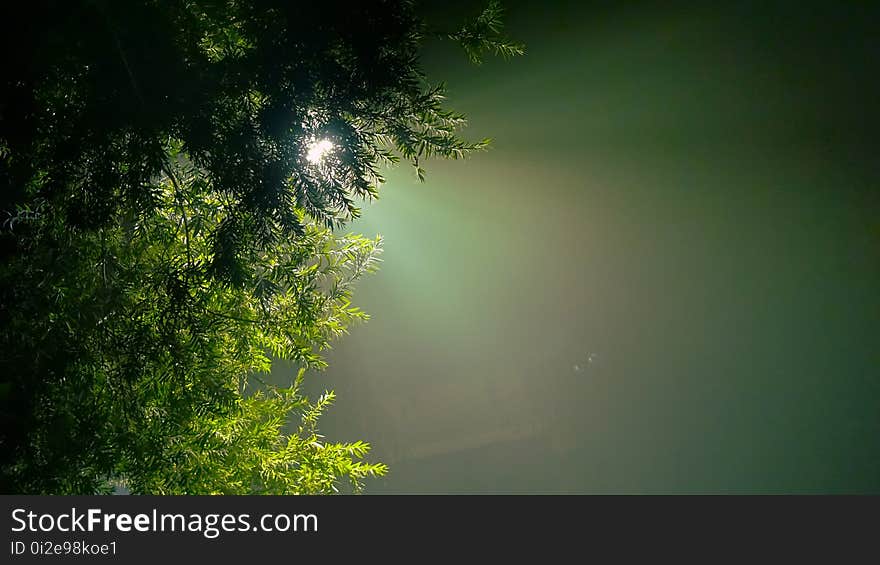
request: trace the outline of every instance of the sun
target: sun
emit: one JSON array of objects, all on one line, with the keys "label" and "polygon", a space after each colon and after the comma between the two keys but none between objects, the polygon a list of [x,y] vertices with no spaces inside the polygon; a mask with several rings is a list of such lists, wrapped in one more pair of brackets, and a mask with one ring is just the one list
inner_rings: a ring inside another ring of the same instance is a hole
[{"label": "sun", "polygon": [[312,164],[318,164],[324,159],[326,155],[335,149],[335,145],[330,141],[326,139],[321,139],[310,144],[305,158]]}]

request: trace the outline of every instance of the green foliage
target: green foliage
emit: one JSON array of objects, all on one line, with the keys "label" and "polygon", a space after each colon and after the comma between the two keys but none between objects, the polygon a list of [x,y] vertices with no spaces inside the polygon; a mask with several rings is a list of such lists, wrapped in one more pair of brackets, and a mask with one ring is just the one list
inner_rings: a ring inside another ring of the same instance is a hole
[{"label": "green foliage", "polygon": [[[5,373],[42,389],[29,411],[27,443],[5,473],[16,480],[16,489],[25,492],[90,492],[101,488],[111,478],[121,478],[135,492],[167,493],[244,492],[332,492],[338,477],[349,477],[357,486],[365,475],[383,473],[382,465],[368,465],[358,460],[367,452],[365,443],[331,445],[316,451],[316,415],[327,402],[312,407],[298,393],[298,382],[290,390],[265,386],[249,395],[249,383],[271,368],[271,356],[296,361],[305,369],[324,367],[321,351],[351,323],[367,316],[350,303],[353,282],[376,267],[380,241],[356,235],[337,236],[299,211],[302,235],[254,252],[252,283],[239,286],[216,280],[205,266],[211,249],[211,235],[225,218],[206,179],[171,150],[178,160],[167,166],[168,175],[156,177],[153,213],[139,219],[121,215],[116,223],[93,232],[67,230],[48,208],[35,218],[22,213],[9,224],[10,235],[25,231],[32,246],[2,268],[2,289],[19,297],[4,329]],[[283,429],[299,419],[304,423],[288,434]]]},{"label": "green foliage", "polygon": [[481,64],[486,53],[491,53],[507,58],[524,54],[524,46],[520,43],[512,41],[503,34],[503,10],[500,3],[496,0],[491,0],[479,16],[471,22],[466,23],[459,31],[447,35],[447,37],[459,43],[464,49],[470,60],[475,64]]},{"label": "green foliage", "polygon": [[[46,493],[106,492],[120,481],[136,493],[332,493],[346,480],[359,492],[366,478],[386,473],[385,465],[367,463],[368,443],[329,443],[317,433],[317,419],[334,398],[331,391],[312,403],[299,392],[305,373],[325,367],[322,351],[366,314],[351,304],[354,282],[377,267],[381,241],[337,231],[360,212],[355,202],[377,197],[382,165],[407,159],[422,178],[422,158],[459,158],[486,145],[458,138],[464,117],[443,107],[443,87],[429,86],[417,63],[424,25],[409,2],[311,3],[216,0],[27,2],[29,12],[3,18],[13,29],[3,38],[5,52],[20,54],[4,68],[0,93],[0,349],[0,474],[3,492]],[[289,386],[269,386],[260,379],[275,359],[294,361],[302,370]],[[492,9],[457,39],[466,45],[484,32],[492,46],[500,30]],[[316,163],[307,158],[308,147],[318,139],[332,142],[334,149]]]},{"label": "green foliage", "polygon": [[[361,492],[365,478],[384,474],[388,469],[382,464],[369,464],[360,460],[369,452],[369,445],[363,442],[343,443],[326,443],[316,430],[318,418],[334,397],[332,392],[325,393],[313,404],[299,394],[299,378],[293,387],[261,391],[240,401],[240,410],[231,415],[219,415],[198,419],[182,433],[172,438],[165,456],[176,464],[145,472],[137,467],[126,473],[128,485],[138,491],[165,494],[179,494],[195,492],[217,494],[314,494],[338,492],[338,477],[348,477],[354,492]],[[300,420],[293,432],[285,432],[286,414],[298,413]]]}]

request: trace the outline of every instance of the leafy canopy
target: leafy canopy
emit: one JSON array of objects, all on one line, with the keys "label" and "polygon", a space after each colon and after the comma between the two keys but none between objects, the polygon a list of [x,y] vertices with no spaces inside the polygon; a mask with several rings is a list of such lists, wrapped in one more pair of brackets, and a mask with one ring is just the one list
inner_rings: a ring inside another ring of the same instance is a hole
[{"label": "leafy canopy", "polygon": [[[385,465],[365,462],[368,443],[327,443],[316,430],[318,417],[334,398],[330,391],[313,403],[299,392],[305,373],[325,366],[322,351],[365,314],[351,303],[353,282],[376,268],[381,240],[338,233],[359,212],[358,202],[377,197],[382,166],[407,160],[423,178],[422,162],[427,157],[458,158],[487,145],[458,137],[465,117],[444,107],[443,85],[429,85],[419,66],[419,48],[427,37],[443,36],[457,40],[476,63],[484,52],[517,55],[522,48],[502,37],[499,6],[493,2],[476,20],[449,34],[430,31],[410,1],[385,1],[296,3],[279,0],[86,0],[59,2],[34,0],[5,15],[9,30],[3,39],[7,59],[0,84],[0,349],[0,476],[4,492],[53,493],[107,492],[116,482],[140,493],[333,493],[345,479],[358,491],[366,478],[386,473]],[[293,360],[302,369],[286,388],[262,382],[275,359]]]}]

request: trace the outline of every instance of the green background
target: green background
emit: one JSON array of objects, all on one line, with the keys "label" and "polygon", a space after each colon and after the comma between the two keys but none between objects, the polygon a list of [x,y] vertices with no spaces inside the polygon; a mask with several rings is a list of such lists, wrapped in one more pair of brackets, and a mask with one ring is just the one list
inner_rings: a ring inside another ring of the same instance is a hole
[{"label": "green background", "polygon": [[330,440],[364,438],[374,445],[373,457],[391,465],[390,475],[371,484],[370,492],[556,492],[611,493],[698,492],[880,492],[880,373],[880,207],[876,128],[878,21],[868,2],[812,8],[808,4],[744,2],[731,6],[662,3],[507,2],[510,35],[528,45],[526,57],[471,66],[453,44],[431,44],[424,59],[429,76],[448,81],[451,105],[471,117],[467,137],[494,137],[493,149],[460,162],[429,162],[427,183],[420,186],[406,166],[392,172],[380,198],[350,230],[386,238],[382,271],[360,283],[354,299],[374,317],[335,345],[327,372],[311,376],[311,389],[335,388],[340,397],[321,425]]}]

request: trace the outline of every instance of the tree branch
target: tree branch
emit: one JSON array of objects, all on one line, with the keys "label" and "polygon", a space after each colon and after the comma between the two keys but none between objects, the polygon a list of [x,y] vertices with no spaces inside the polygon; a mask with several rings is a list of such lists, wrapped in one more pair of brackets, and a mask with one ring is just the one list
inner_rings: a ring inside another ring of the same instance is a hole
[{"label": "tree branch", "polygon": [[206,312],[213,315],[234,321],[242,322],[243,323],[258,324],[263,323],[259,320],[239,317],[226,314],[210,309],[206,308]]},{"label": "tree branch", "polygon": [[182,199],[182,191],[176,178],[171,169],[167,163],[163,163],[162,170],[170,179],[174,189],[175,195],[175,200],[177,203],[183,220],[186,251],[188,265],[193,265],[190,243],[190,234],[187,214]]}]

